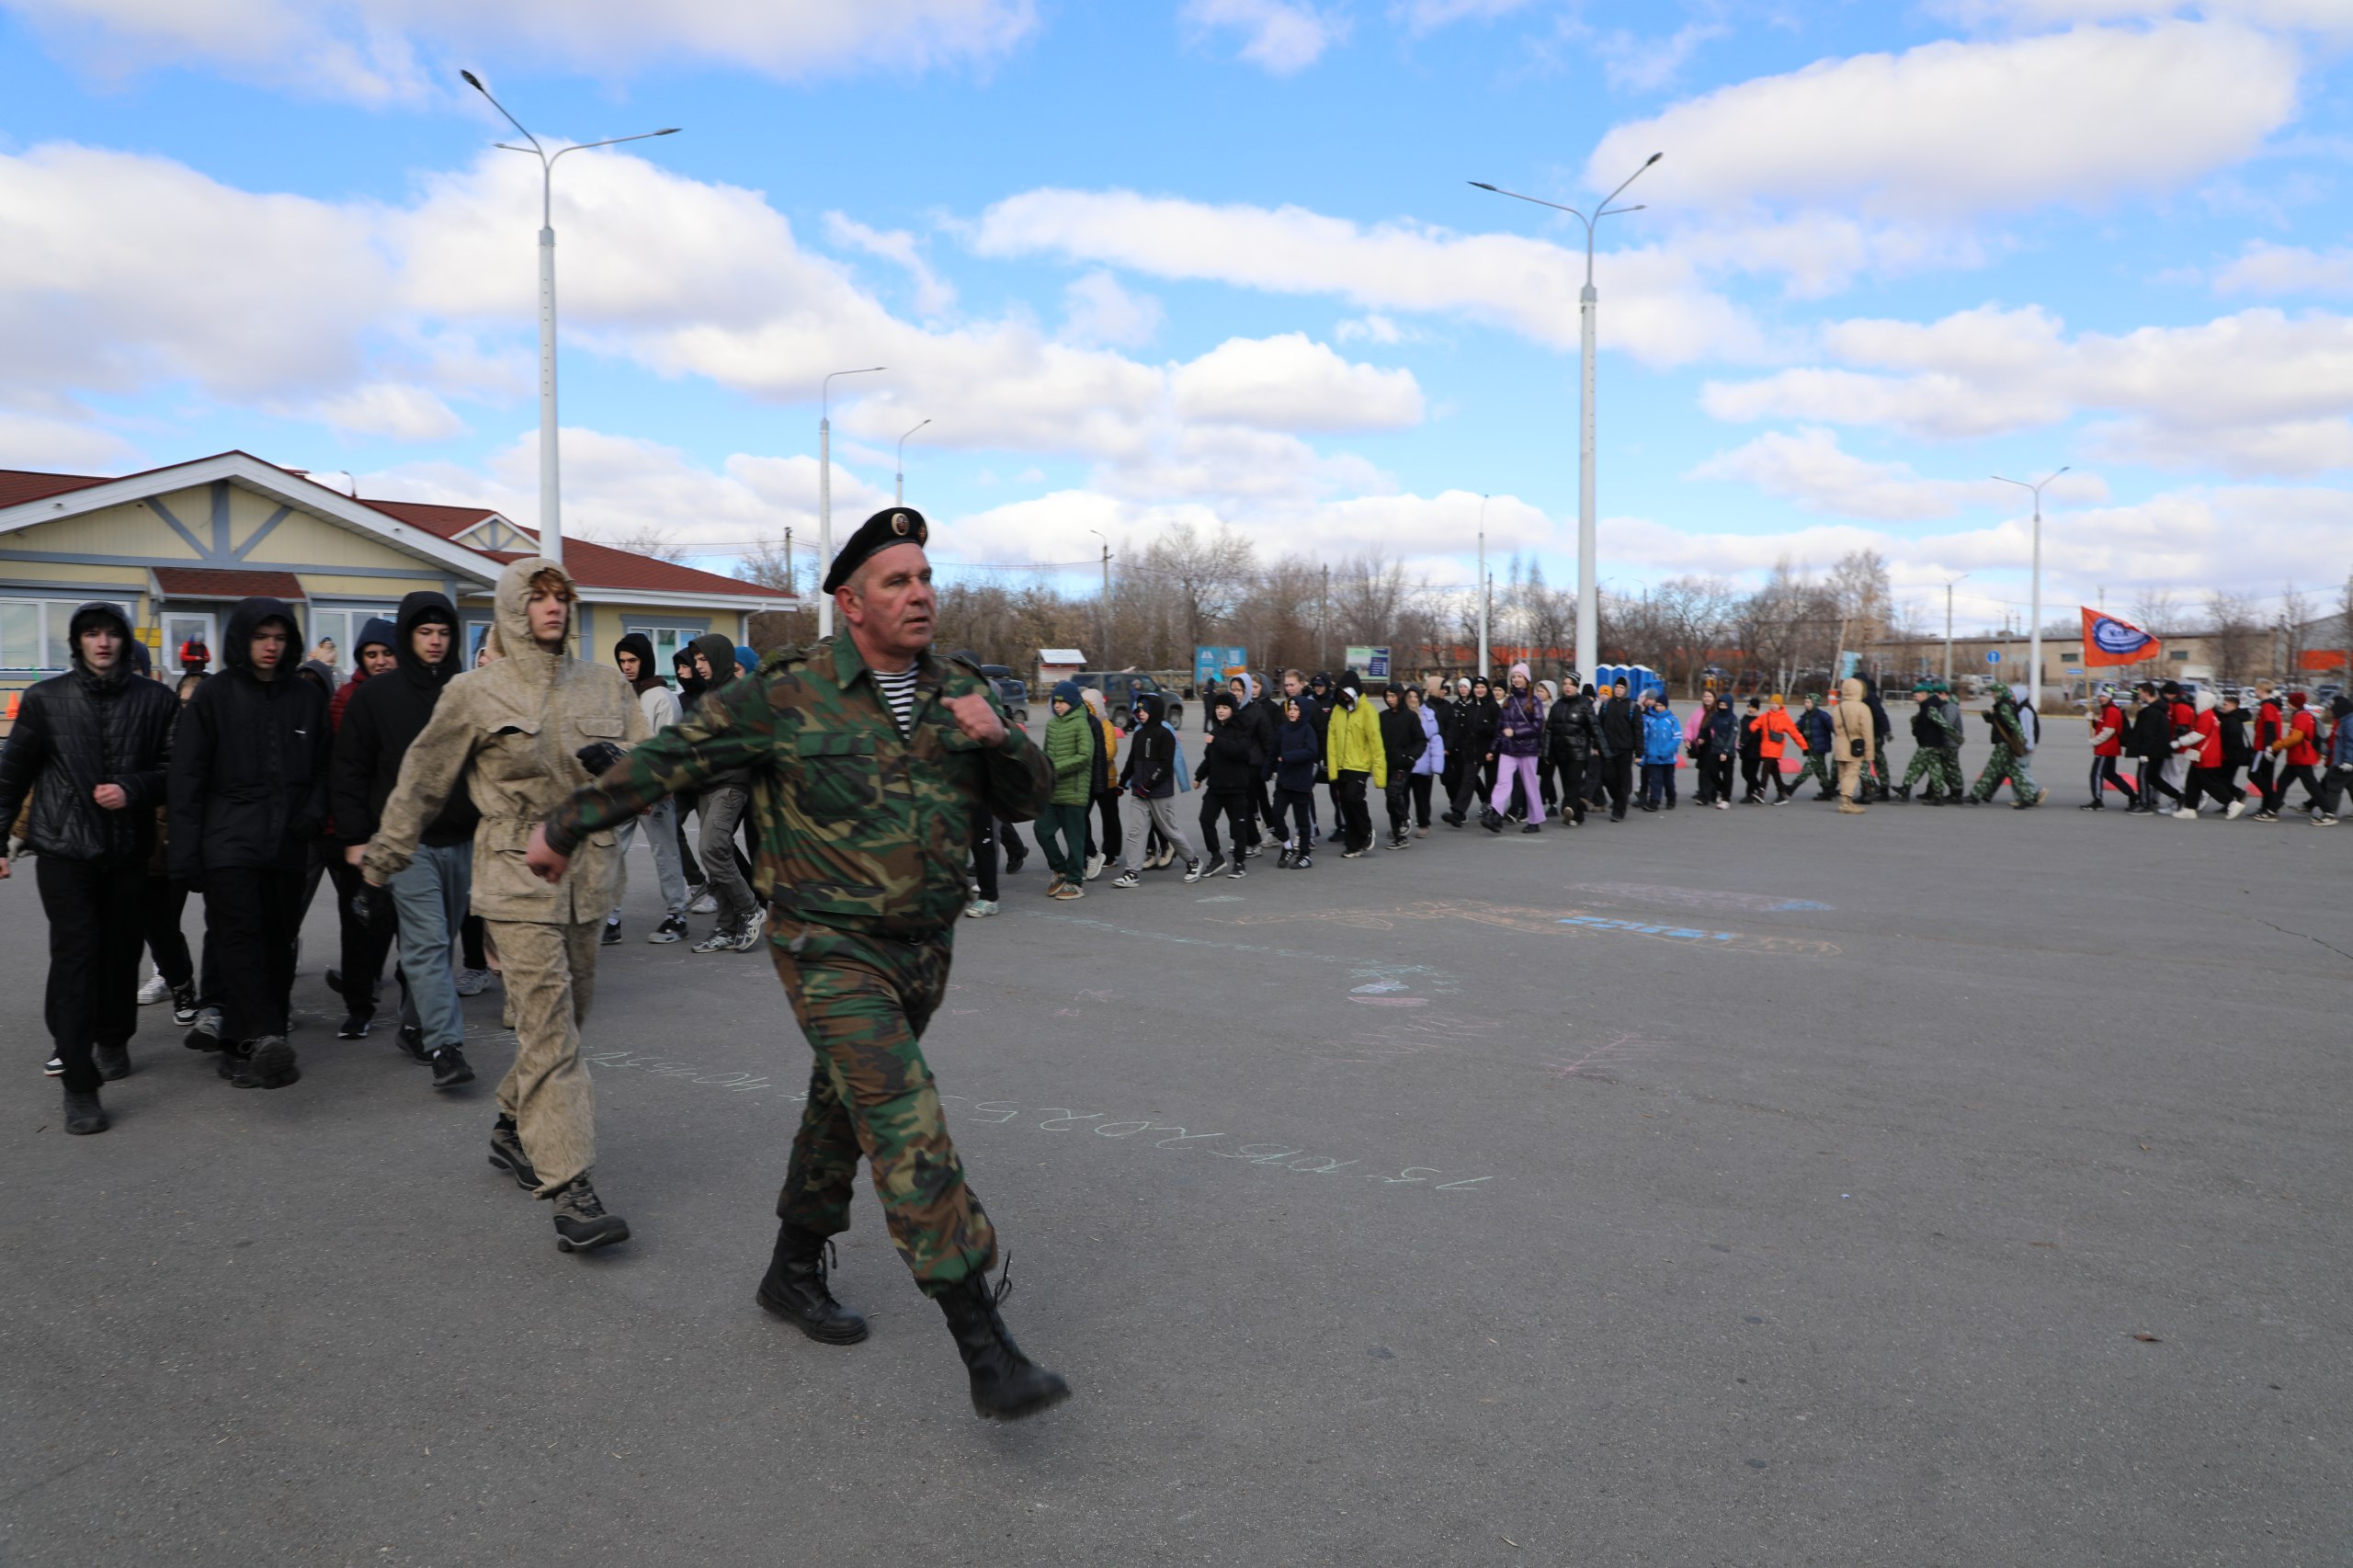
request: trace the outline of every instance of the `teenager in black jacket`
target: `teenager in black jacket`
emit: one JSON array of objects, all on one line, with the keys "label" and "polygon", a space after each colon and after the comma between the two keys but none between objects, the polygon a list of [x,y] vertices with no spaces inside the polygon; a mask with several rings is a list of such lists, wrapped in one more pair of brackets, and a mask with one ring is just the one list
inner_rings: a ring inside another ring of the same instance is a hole
[{"label": "teenager in black jacket", "polygon": [[1572,825],[1582,825],[1586,818],[1586,801],[1585,779],[1586,767],[1599,744],[1598,720],[1591,698],[1580,689],[1576,671],[1564,676],[1561,695],[1552,705],[1545,721],[1548,759],[1558,778],[1559,801],[1571,816]]},{"label": "teenager in black jacket", "polygon": [[1623,822],[1632,785],[1632,772],[1639,746],[1639,718],[1624,680],[1615,682],[1609,697],[1600,704],[1597,715],[1604,782],[1610,806],[1610,822]]},{"label": "teenager in black jacket", "polygon": [[98,1099],[99,1084],[129,1074],[127,1042],[136,1028],[138,963],[144,939],[148,867],[178,704],[165,687],[132,675],[131,626],[114,605],[95,602],[77,608],[69,622],[70,671],[28,688],[0,760],[0,879],[8,875],[5,835],[28,793],[32,800],[27,838],[37,854],[36,881],[49,930],[50,961],[43,1008],[63,1085],[66,1131],[76,1135],[101,1132],[108,1124]]},{"label": "teenager in black jacket", "polygon": [[[1203,875],[1214,875],[1224,869],[1231,878],[1245,877],[1245,834],[1254,822],[1263,755],[1255,726],[1234,692],[1221,689],[1213,694],[1211,702],[1213,732],[1206,743],[1196,783],[1203,797],[1199,817],[1208,860]],[[1231,862],[1221,851],[1218,824],[1221,816],[1229,824],[1233,843]]]},{"label": "teenager in black jacket", "polygon": [[232,608],[223,638],[223,672],[199,685],[178,721],[169,770],[168,868],[172,876],[204,893],[208,958],[217,965],[222,991],[222,1074],[243,1087],[281,1088],[300,1079],[294,1051],[286,1038],[308,846],[325,824],[331,746],[325,693],[295,674],[295,621],[287,606],[273,597],[251,597]]},{"label": "teenager in black jacket", "polygon": [[[430,718],[446,686],[460,670],[457,616],[448,597],[422,590],[404,597],[394,618],[395,668],[370,679],[352,693],[335,740],[331,791],[339,855],[356,869],[397,782],[403,758]],[[462,1006],[450,962],[451,942],[469,910],[474,832],[481,817],[462,777],[420,839],[415,859],[382,889],[390,920],[379,919],[380,940],[398,931],[404,983],[400,1042],[411,1057],[434,1064],[436,1088],[470,1081],[472,1075],[462,1058]],[[364,1037],[375,1004],[357,983],[346,993],[350,1012],[342,1037]]]}]

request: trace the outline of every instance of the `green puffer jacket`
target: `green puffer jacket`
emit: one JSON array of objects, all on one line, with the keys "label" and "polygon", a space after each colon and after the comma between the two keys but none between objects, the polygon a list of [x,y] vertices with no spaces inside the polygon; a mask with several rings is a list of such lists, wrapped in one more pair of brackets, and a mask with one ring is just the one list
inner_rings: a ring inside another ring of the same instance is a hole
[{"label": "green puffer jacket", "polygon": [[1084,807],[1090,802],[1093,746],[1084,709],[1074,708],[1050,720],[1043,740],[1043,751],[1054,776],[1051,803]]}]

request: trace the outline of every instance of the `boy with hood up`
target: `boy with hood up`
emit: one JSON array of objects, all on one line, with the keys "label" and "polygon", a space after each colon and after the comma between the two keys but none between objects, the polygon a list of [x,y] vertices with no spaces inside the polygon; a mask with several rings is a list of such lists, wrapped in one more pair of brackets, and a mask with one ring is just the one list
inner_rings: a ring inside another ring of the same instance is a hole
[{"label": "boy with hood up", "polygon": [[361,862],[370,885],[385,886],[413,864],[420,840],[453,794],[464,789],[483,816],[472,838],[470,899],[499,950],[517,1040],[516,1061],[498,1085],[490,1161],[553,1206],[557,1245],[563,1251],[583,1251],[628,1239],[627,1221],[606,1211],[587,1176],[595,1158],[594,1096],[588,1072],[579,1058],[579,1028],[591,1007],[602,924],[613,903],[618,842],[610,830],[586,834],[561,877],[545,882],[526,864],[525,853],[540,821],[650,733],[641,704],[616,668],[572,657],[565,645],[578,592],[559,562],[527,556],[506,565],[494,589],[495,660],[449,680],[408,752]]},{"label": "boy with hood up", "polygon": [[[436,591],[407,594],[397,609],[392,636],[393,669],[372,677],[354,694],[336,738],[331,796],[342,862],[358,869],[400,778],[404,758],[431,719],[445,689],[460,670],[458,619],[450,600]],[[391,921],[400,938],[404,990],[400,1044],[410,1056],[431,1066],[437,1090],[472,1082],[475,1074],[462,1055],[463,1009],[451,964],[451,949],[470,903],[473,838],[482,816],[465,788],[453,788],[437,814],[425,826],[413,860],[388,882]],[[346,1026],[345,1038],[363,1036],[373,1006],[346,969],[347,1000],[359,1027]]]},{"label": "boy with hood up", "polygon": [[1838,771],[1838,812],[1857,815],[1868,810],[1859,799],[1870,765],[1875,731],[1874,715],[1865,700],[1867,687],[1861,678],[1850,677],[1841,683],[1840,697],[1832,712],[1832,750]]},{"label": "boy with hood up", "polygon": [[1174,808],[1176,738],[1165,721],[1165,699],[1155,691],[1140,694],[1136,707],[1138,722],[1128,737],[1126,760],[1118,778],[1122,793],[1120,824],[1122,871],[1112,886],[1130,890],[1140,885],[1147,837],[1154,827],[1186,858],[1185,882],[1197,882],[1204,873],[1199,854],[1182,829]]},{"label": "boy with hood up", "polygon": [[1361,680],[1352,666],[1344,670],[1337,686],[1324,737],[1327,767],[1343,843],[1342,858],[1360,858],[1373,846],[1373,831],[1368,799],[1369,788],[1386,790],[1387,764],[1377,716],[1361,696]]},{"label": "boy with hood up", "polygon": [[[627,855],[641,821],[644,823],[666,915],[647,940],[654,944],[675,943],[688,935],[687,912],[691,897],[679,839],[676,801],[666,795],[639,818],[629,819],[618,829],[616,905],[607,921],[602,939],[608,944],[620,941],[620,917],[619,903],[627,887]],[[651,641],[643,632],[629,632],[614,645],[615,664],[636,694],[650,730],[656,734],[676,724],[684,715],[678,699],[660,675]]]},{"label": "boy with hood up", "polygon": [[[1220,690],[1211,695],[1213,731],[1205,746],[1199,783],[1204,796],[1199,819],[1209,858],[1203,875],[1225,874],[1236,880],[1245,876],[1245,835],[1256,814],[1252,797],[1264,764],[1256,730],[1233,691]],[[1233,845],[1231,858],[1221,853],[1217,824],[1221,815],[1227,821]]]},{"label": "boy with hood up", "polygon": [[161,684],[131,676],[131,628],[116,606],[101,602],[80,606],[68,623],[71,670],[27,688],[0,760],[0,880],[7,877],[6,829],[30,797],[27,840],[37,854],[36,880],[49,929],[50,961],[43,1011],[63,1076],[66,1131],[82,1136],[105,1131],[109,1124],[98,1099],[100,1083],[129,1074],[128,1040],[136,1029],[138,963],[144,938],[148,863],[154,840],[156,807],[162,803],[178,702]]},{"label": "boy with hood up", "polygon": [[1386,770],[1384,799],[1391,831],[1388,847],[1393,850],[1409,847],[1415,777],[1433,740],[1424,726],[1421,708],[1405,700],[1407,688],[1392,680],[1383,691],[1383,709],[1378,717]]},{"label": "boy with hood up", "polygon": [[266,597],[243,599],[231,611],[223,637],[223,672],[199,686],[182,711],[174,739],[169,782],[168,869],[174,880],[203,892],[207,962],[217,970],[222,994],[219,1073],[240,1087],[279,1088],[298,1081],[301,1073],[287,1036],[300,917],[306,899],[308,854],[325,823],[331,751],[327,692],[295,673],[295,620],[282,601]]},{"label": "boy with hood up", "polygon": [[1275,805],[1279,812],[1289,811],[1295,826],[1279,858],[1279,869],[1311,869],[1313,835],[1312,790],[1323,758],[1322,744],[1309,715],[1309,699],[1300,692],[1290,692],[1284,699],[1285,719],[1277,734]]},{"label": "boy with hood up", "polygon": [[[760,943],[761,909],[738,862],[733,840],[749,805],[750,773],[741,768],[711,775],[698,787],[700,829],[697,850],[706,873],[708,889],[718,906],[711,934],[692,947],[693,952],[751,951]],[[721,692],[739,675],[735,646],[724,635],[714,632],[697,637],[692,645],[698,676],[703,681],[705,701]]]}]

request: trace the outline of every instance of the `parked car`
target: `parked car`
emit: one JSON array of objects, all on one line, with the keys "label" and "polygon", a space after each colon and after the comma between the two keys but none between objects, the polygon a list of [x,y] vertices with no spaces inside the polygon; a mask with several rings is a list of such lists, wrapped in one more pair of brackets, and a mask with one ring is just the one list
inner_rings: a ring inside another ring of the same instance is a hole
[{"label": "parked car", "polygon": [[1131,709],[1137,696],[1144,692],[1158,693],[1166,702],[1166,722],[1173,727],[1182,723],[1183,705],[1180,695],[1162,686],[1150,676],[1135,672],[1078,672],[1071,677],[1082,689],[1091,687],[1102,692],[1106,705],[1115,712]]},{"label": "parked car", "polygon": [[[1008,676],[990,676],[990,679],[1009,719],[1015,723],[1025,725],[1029,722],[1029,694],[1026,683]],[[984,674],[988,667],[983,665]]]}]

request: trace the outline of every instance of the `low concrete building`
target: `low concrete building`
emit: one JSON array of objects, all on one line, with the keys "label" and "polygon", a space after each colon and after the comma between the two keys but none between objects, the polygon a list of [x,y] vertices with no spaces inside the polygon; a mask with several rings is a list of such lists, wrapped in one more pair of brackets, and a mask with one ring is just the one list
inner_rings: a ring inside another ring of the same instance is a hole
[{"label": "low concrete building", "polygon": [[[458,606],[470,654],[491,623],[491,590],[503,565],[536,550],[536,534],[494,510],[355,496],[238,450],[119,478],[0,470],[0,693],[10,693],[67,667],[66,622],[76,604],[104,598],[119,604],[161,667],[176,668],[183,645],[201,642],[221,667],[220,630],[237,599],[262,593],[286,600],[298,617],[302,648],[333,639],[340,674],[350,670],[355,635],[369,616],[388,615],[408,591],[439,589]],[[752,613],[798,607],[792,597],[746,582],[569,537],[563,558],[584,597],[575,622],[578,653],[609,664],[613,642],[633,630],[654,642],[665,676],[670,651],[711,630],[745,643]]]}]

